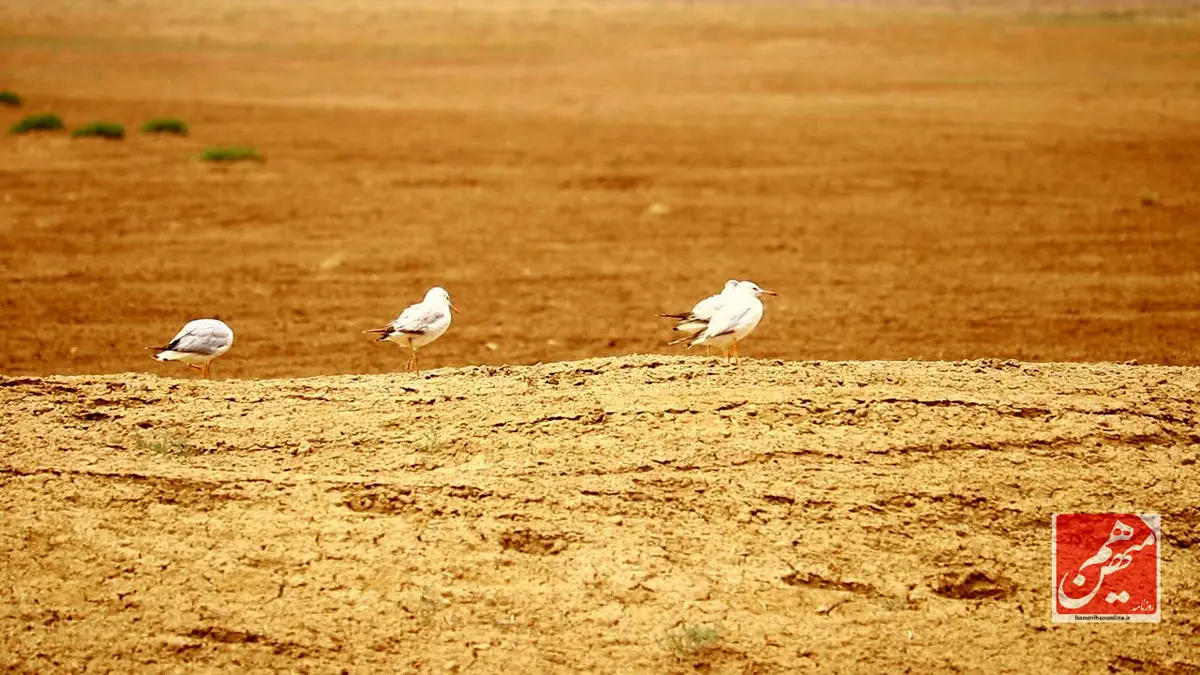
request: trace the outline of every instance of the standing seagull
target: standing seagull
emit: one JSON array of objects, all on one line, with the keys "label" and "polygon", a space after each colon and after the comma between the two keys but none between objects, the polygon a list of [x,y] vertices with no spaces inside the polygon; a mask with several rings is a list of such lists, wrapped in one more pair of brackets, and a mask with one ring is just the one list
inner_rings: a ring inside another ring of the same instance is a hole
[{"label": "standing seagull", "polygon": [[386,327],[364,331],[364,333],[381,333],[377,341],[393,341],[411,350],[411,357],[406,367],[409,370],[419,370],[418,363],[417,349],[433,342],[443,335],[451,325],[451,311],[459,311],[451,304],[448,292],[440,287],[433,287],[426,294],[421,302],[407,308],[393,321]]},{"label": "standing seagull", "polygon": [[728,296],[739,284],[738,280],[729,279],[719,294],[712,295],[697,302],[689,312],[674,314],[660,314],[661,317],[679,320],[673,330],[684,333],[684,336],[669,343],[672,345],[689,340],[707,328],[708,323],[724,303]]},{"label": "standing seagull", "polygon": [[722,306],[711,319],[704,330],[691,342],[691,346],[702,345],[721,346],[723,354],[734,359],[736,364],[738,357],[738,343],[752,332],[758,325],[763,315],[764,307],[759,297],[763,295],[776,295],[775,292],[763,289],[753,282],[742,280],[728,296]]},{"label": "standing seagull", "polygon": [[230,327],[222,321],[215,319],[197,319],[187,323],[166,346],[146,348],[159,352],[152,357],[161,362],[170,361],[180,361],[186,363],[188,367],[200,370],[203,377],[209,377],[211,361],[227,352],[233,344],[234,336]]}]

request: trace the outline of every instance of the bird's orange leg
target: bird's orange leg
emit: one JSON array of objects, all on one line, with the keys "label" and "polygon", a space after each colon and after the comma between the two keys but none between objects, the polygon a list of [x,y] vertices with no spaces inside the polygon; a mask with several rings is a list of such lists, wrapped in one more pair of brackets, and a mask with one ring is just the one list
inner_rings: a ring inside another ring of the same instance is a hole
[{"label": "bird's orange leg", "polygon": [[733,355],[735,365],[740,364],[740,355],[738,351],[738,343],[735,339],[731,346],[731,351]]}]

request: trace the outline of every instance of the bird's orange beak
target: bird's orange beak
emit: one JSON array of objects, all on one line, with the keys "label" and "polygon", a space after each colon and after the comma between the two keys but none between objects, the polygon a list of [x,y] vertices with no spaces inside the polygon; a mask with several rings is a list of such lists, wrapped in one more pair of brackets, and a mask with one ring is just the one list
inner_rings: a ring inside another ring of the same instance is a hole
[{"label": "bird's orange beak", "polygon": [[775,296],[779,295],[775,292],[770,290],[764,289],[762,289],[762,294],[767,295]]},{"label": "bird's orange beak", "polygon": [[461,313],[458,307],[453,304],[449,304],[449,306],[452,312],[457,313]]}]

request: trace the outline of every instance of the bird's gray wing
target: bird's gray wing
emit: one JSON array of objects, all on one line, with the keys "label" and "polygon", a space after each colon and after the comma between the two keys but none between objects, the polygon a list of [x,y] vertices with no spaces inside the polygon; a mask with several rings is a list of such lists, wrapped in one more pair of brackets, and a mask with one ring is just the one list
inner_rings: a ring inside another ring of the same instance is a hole
[{"label": "bird's gray wing", "polygon": [[421,335],[429,331],[433,325],[445,318],[447,310],[441,307],[419,304],[407,308],[389,327],[390,331],[413,335]]},{"label": "bird's gray wing", "polygon": [[229,344],[231,336],[228,330],[220,327],[204,326],[197,328],[183,330],[166,346],[164,350],[205,355],[215,354]]},{"label": "bird's gray wing", "polygon": [[752,306],[748,305],[737,307],[726,305],[709,322],[704,334],[709,339],[734,332],[736,328],[752,311]]},{"label": "bird's gray wing", "polygon": [[700,301],[692,308],[689,318],[693,319],[708,320],[712,319],[720,309],[724,302],[725,298],[720,295],[712,295]]}]

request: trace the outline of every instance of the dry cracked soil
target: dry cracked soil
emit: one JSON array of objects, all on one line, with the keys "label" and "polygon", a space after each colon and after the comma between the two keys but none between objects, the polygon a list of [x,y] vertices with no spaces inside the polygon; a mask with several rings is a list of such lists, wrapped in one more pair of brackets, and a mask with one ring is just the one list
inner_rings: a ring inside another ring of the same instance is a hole
[{"label": "dry cracked soil", "polygon": [[[1015,361],[806,363],[642,356],[529,366],[481,366],[404,375],[363,375],[256,381],[174,380],[138,374],[0,379],[4,564],[0,569],[5,665],[18,671],[246,670],[481,672],[896,672],[1194,672],[1200,598],[1200,518],[1194,480],[1200,440],[1193,423],[1200,373],[1185,367],[1020,363]],[[1151,625],[1067,625],[1050,623],[1050,514],[1095,508],[1162,514],[1163,622]]]}]

